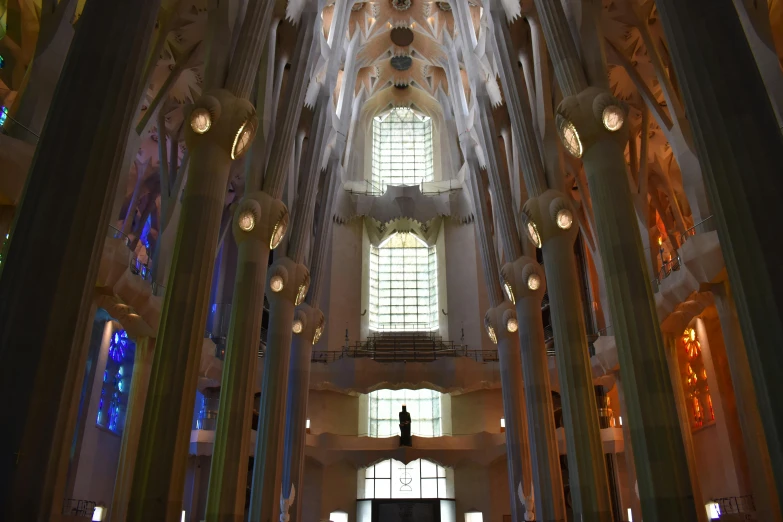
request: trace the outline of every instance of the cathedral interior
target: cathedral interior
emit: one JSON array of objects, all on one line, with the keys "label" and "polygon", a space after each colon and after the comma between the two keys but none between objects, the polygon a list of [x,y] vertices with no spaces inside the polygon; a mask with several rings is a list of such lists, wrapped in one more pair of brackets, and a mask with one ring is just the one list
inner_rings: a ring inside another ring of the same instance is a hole
[{"label": "cathedral interior", "polygon": [[0,440],[0,522],[677,522],[740,521],[783,522],[783,275],[776,209],[783,199],[783,0],[0,0],[0,394],[5,405]]}]

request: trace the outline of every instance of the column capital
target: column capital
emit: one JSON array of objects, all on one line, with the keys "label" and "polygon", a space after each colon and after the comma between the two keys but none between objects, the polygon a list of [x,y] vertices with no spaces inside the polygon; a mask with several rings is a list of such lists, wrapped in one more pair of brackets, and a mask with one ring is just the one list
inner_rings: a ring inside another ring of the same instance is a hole
[{"label": "column capital", "polygon": [[534,259],[524,256],[522,256],[515,261],[504,265],[501,269],[501,278],[503,285],[503,290],[513,305],[517,300],[529,298],[542,299],[546,290],[546,282],[543,269]]},{"label": "column capital", "polygon": [[588,87],[575,95],[564,98],[557,107],[555,117],[556,130],[566,150],[574,157],[581,158],[587,150],[597,143],[609,139],[624,146],[628,140],[629,134],[628,127],[625,123],[628,118],[628,108],[626,104],[612,95],[610,91],[597,87]]},{"label": "column capital", "polygon": [[262,191],[257,191],[245,195],[236,207],[232,222],[232,233],[238,245],[248,240],[266,243],[271,251],[279,245],[286,234],[289,222],[289,213],[285,204],[281,201]]},{"label": "column capital", "polygon": [[321,310],[306,303],[303,303],[297,306],[292,327],[293,333],[313,345],[319,341],[325,327],[325,318]]},{"label": "column capital", "polygon": [[502,303],[495,307],[488,310],[485,315],[484,324],[487,332],[493,343],[497,345],[517,332],[519,327],[517,320],[516,311],[511,303],[507,301],[503,301]]},{"label": "column capital", "polygon": [[565,195],[558,191],[549,189],[539,196],[529,198],[522,207],[522,217],[525,224],[527,234],[530,240],[537,248],[541,248],[548,241],[557,237],[567,237],[574,241],[578,233],[578,227],[574,227],[575,213],[572,203]]},{"label": "column capital", "polygon": [[301,305],[306,295],[310,282],[310,276],[309,271],[303,264],[294,262],[293,260],[284,256],[275,259],[268,271],[267,286],[269,290],[266,295],[272,305],[274,301],[281,299],[290,301],[296,306]]},{"label": "column capital", "polygon": [[258,120],[254,106],[246,99],[238,98],[228,91],[223,89],[217,89],[204,94],[199,98],[185,115],[185,140],[188,148],[192,150],[209,144],[216,145],[233,160],[238,158],[249,149],[255,135],[258,124]]}]

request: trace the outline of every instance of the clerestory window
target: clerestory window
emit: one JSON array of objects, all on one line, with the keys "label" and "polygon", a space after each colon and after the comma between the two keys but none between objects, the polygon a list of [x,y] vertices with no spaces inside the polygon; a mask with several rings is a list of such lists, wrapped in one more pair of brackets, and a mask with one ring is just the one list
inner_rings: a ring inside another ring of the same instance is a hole
[{"label": "clerestory window", "polygon": [[441,393],[437,391],[428,389],[413,390],[407,389],[396,390],[382,389],[369,393],[369,436],[381,438],[390,437],[400,434],[399,423],[399,414],[404,404],[411,417],[411,431],[412,435],[424,437],[437,437],[442,436]]},{"label": "clerestory window", "polygon": [[378,190],[385,192],[387,185],[415,185],[433,180],[433,152],[432,119],[409,108],[395,108],[373,119],[373,142],[372,181]]},{"label": "clerestory window", "polygon": [[371,331],[430,331],[438,329],[438,297],[436,248],[429,246],[412,233],[395,233],[378,247],[372,246],[370,250],[370,283],[369,288],[370,314],[369,325]]}]

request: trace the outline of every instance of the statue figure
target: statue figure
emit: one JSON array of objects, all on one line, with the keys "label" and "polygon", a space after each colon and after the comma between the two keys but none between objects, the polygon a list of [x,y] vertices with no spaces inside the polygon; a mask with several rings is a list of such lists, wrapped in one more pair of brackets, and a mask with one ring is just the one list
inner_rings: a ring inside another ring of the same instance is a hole
[{"label": "statue figure", "polygon": [[289,498],[285,499],[283,491],[281,491],[280,506],[281,510],[280,517],[280,522],[290,522],[289,508],[293,505],[295,498],[296,493],[295,488],[293,484],[291,484],[291,490],[289,494]]},{"label": "statue figure", "polygon": [[407,410],[405,405],[402,405],[402,410],[399,414],[400,428],[401,432],[400,439],[400,446],[405,446],[412,447],[411,428],[411,418],[410,414]]},{"label": "statue figure", "polygon": [[535,513],[534,492],[532,482],[530,488],[530,496],[524,496],[523,491],[522,483],[520,482],[517,489],[518,496],[525,508],[524,520],[527,522],[535,520]]}]

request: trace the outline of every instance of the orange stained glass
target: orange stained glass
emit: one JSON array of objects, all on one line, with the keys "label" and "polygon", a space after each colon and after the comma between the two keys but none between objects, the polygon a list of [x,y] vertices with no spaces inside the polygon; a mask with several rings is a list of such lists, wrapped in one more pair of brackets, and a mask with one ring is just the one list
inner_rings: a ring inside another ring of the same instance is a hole
[{"label": "orange stained glass", "polygon": [[686,328],[680,339],[683,346],[683,351],[679,352],[681,363],[683,369],[681,382],[692,413],[692,428],[696,429],[702,427],[704,423],[714,420],[714,412],[708,385],[707,373],[704,364],[700,341],[694,328]]},{"label": "orange stained glass", "polygon": [[689,359],[693,359],[694,358],[701,354],[701,347],[696,332],[694,328],[686,328],[683,334],[682,338],[685,349]]},{"label": "orange stained glass", "polygon": [[694,412],[694,419],[696,427],[700,427],[703,423],[703,417],[700,403],[698,397],[694,396],[692,400],[693,414]]},{"label": "orange stained glass", "polygon": [[690,363],[686,363],[686,384],[690,387],[695,387],[698,383],[698,377],[695,372],[694,372]]}]

